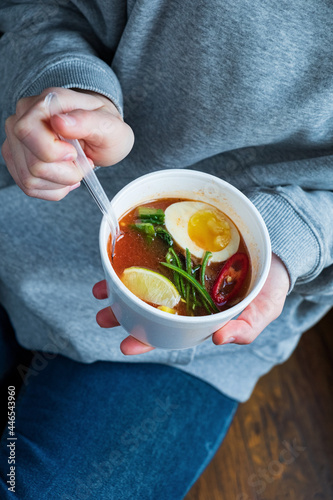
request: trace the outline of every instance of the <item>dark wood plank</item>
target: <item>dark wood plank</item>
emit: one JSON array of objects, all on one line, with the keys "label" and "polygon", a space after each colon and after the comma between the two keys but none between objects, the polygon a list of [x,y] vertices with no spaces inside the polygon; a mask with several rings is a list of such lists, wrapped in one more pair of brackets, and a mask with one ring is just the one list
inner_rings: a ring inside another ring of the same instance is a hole
[{"label": "dark wood plank", "polygon": [[224,442],[211,463],[186,497],[187,500],[333,500],[333,400],[332,396],[333,378],[333,309],[317,326],[304,334],[296,350],[287,362],[275,368],[259,381],[250,400],[239,407],[233,423]]}]

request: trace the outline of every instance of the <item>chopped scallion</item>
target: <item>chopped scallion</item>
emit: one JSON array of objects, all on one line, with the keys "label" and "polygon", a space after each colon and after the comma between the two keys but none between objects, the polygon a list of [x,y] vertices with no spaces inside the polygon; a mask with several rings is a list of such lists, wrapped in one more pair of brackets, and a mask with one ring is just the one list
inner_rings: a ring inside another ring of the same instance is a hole
[{"label": "chopped scallion", "polygon": [[156,226],[155,230],[157,235],[164,241],[166,242],[168,246],[172,246],[173,244],[173,240],[169,232],[165,229],[159,226]]},{"label": "chopped scallion", "polygon": [[142,222],[149,222],[155,224],[159,224],[164,225],[165,217],[164,211],[162,209],[148,208],[150,207],[140,206],[142,207],[138,207],[138,215]]},{"label": "chopped scallion", "polygon": [[156,235],[154,227],[151,223],[137,223],[135,224],[131,224],[130,227],[146,235],[148,241],[152,241]]},{"label": "chopped scallion", "polygon": [[206,267],[208,263],[208,260],[211,258],[212,254],[211,252],[207,251],[205,253],[201,267],[200,274],[200,281],[202,286],[205,287],[205,275]]}]

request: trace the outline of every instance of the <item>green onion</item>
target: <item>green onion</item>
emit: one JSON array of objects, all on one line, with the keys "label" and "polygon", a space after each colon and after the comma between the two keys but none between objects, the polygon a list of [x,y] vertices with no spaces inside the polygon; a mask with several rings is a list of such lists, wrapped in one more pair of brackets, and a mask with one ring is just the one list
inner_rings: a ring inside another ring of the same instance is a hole
[{"label": "green onion", "polygon": [[191,307],[193,311],[195,310],[197,306],[196,295],[196,291],[194,287],[192,285],[191,289],[192,295],[192,302]]},{"label": "green onion", "polygon": [[167,253],[165,258],[167,263],[170,264],[172,264],[173,258],[170,252],[168,250],[168,253]]},{"label": "green onion", "polygon": [[157,209],[141,206],[142,207],[138,207],[138,215],[142,222],[149,222],[155,224],[159,224],[164,225],[165,217],[164,211],[161,209]]},{"label": "green onion", "polygon": [[190,252],[188,248],[186,248],[186,272],[191,275],[192,275],[192,267],[191,256]]},{"label": "green onion", "polygon": [[201,268],[200,275],[200,281],[202,286],[205,287],[205,275],[206,267],[208,263],[208,260],[211,258],[212,254],[211,252],[207,251],[206,251],[204,256]]},{"label": "green onion", "polygon": [[[203,305],[208,313],[208,314],[212,314],[211,309],[209,307],[207,302],[205,301],[203,301]],[[216,310],[215,312],[217,312]]]},{"label": "green onion", "polygon": [[197,302],[196,299],[196,290],[192,285],[191,289],[192,299],[192,309],[194,310],[197,304],[195,303]]},{"label": "green onion", "polygon": [[[175,272],[173,273],[174,283],[175,285],[180,294],[182,295],[182,289],[180,283],[180,276],[176,273]],[[168,253],[166,255],[166,261],[168,264],[172,264],[175,260],[174,257],[170,251],[168,251]]]},{"label": "green onion", "polygon": [[157,235],[164,241],[166,242],[169,247],[173,245],[173,240],[169,232],[165,229],[159,226],[156,226],[155,230]]},{"label": "green onion", "polygon": [[206,301],[208,307],[208,305],[209,305],[211,309],[210,313],[215,312],[220,312],[205,288],[192,276],[191,276],[185,271],[173,265],[167,263],[161,262],[161,264],[173,270],[179,274],[193,285],[197,290],[201,296],[204,301],[204,306]]},{"label": "green onion", "polygon": [[[190,283],[188,281],[185,285],[185,297],[187,308],[187,310],[189,310],[191,306],[190,301],[191,288],[192,288]],[[191,277],[192,275],[192,267],[191,256],[190,252],[188,248],[186,248],[186,271]]]},{"label": "green onion", "polygon": [[176,262],[176,264],[179,268],[183,268],[182,267],[180,260],[178,256],[173,248],[169,248],[169,251],[174,258]]},{"label": "green onion", "polygon": [[150,223],[138,223],[134,224],[131,224],[128,226],[146,235],[148,241],[153,241],[154,238],[156,234],[155,231],[154,226]]},{"label": "green onion", "polygon": [[[169,251],[174,258],[175,260],[176,266],[180,269],[182,269],[182,265],[178,256],[173,248],[169,248]],[[179,275],[181,291],[180,292],[183,298],[185,298],[185,286],[183,278],[180,276]]]},{"label": "green onion", "polygon": [[[197,307],[200,307],[202,304],[197,300],[196,295],[196,290],[193,286],[192,288],[193,304],[192,306],[193,310]],[[192,268],[192,275],[196,280],[196,275],[197,271],[202,267],[199,265]]]}]

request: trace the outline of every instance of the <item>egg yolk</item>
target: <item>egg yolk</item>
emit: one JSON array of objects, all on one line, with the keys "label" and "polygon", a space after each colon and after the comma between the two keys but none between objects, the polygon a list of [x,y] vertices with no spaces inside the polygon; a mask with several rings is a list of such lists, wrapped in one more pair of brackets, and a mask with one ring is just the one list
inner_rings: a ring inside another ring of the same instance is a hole
[{"label": "egg yolk", "polygon": [[189,220],[188,225],[188,233],[190,238],[196,245],[205,250],[213,252],[217,252],[224,249],[229,243],[231,239],[231,230],[230,225],[227,220],[223,218],[222,214],[219,214],[213,211],[206,210],[202,210],[193,214]]}]

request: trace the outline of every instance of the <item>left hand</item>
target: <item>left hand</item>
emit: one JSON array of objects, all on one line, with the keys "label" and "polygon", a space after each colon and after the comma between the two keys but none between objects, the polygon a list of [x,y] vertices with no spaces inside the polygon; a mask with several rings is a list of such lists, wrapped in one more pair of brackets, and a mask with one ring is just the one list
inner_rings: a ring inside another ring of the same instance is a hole
[{"label": "left hand", "polygon": [[[273,254],[271,266],[269,274],[264,286],[258,295],[244,310],[238,318],[229,322],[222,328],[213,334],[213,342],[217,345],[229,343],[242,344],[249,344],[273,321],[281,314],[288,291],[290,283],[287,271],[283,263],[277,256]],[[120,348],[123,354],[130,355],[145,353],[155,348],[146,345],[137,340],[133,336],[129,336],[121,342]],[[97,323],[104,328],[110,328],[119,325],[110,307],[108,307],[99,311],[96,317]],[[103,299],[107,298],[106,280],[96,283],[93,289],[94,296],[98,299]]]}]

